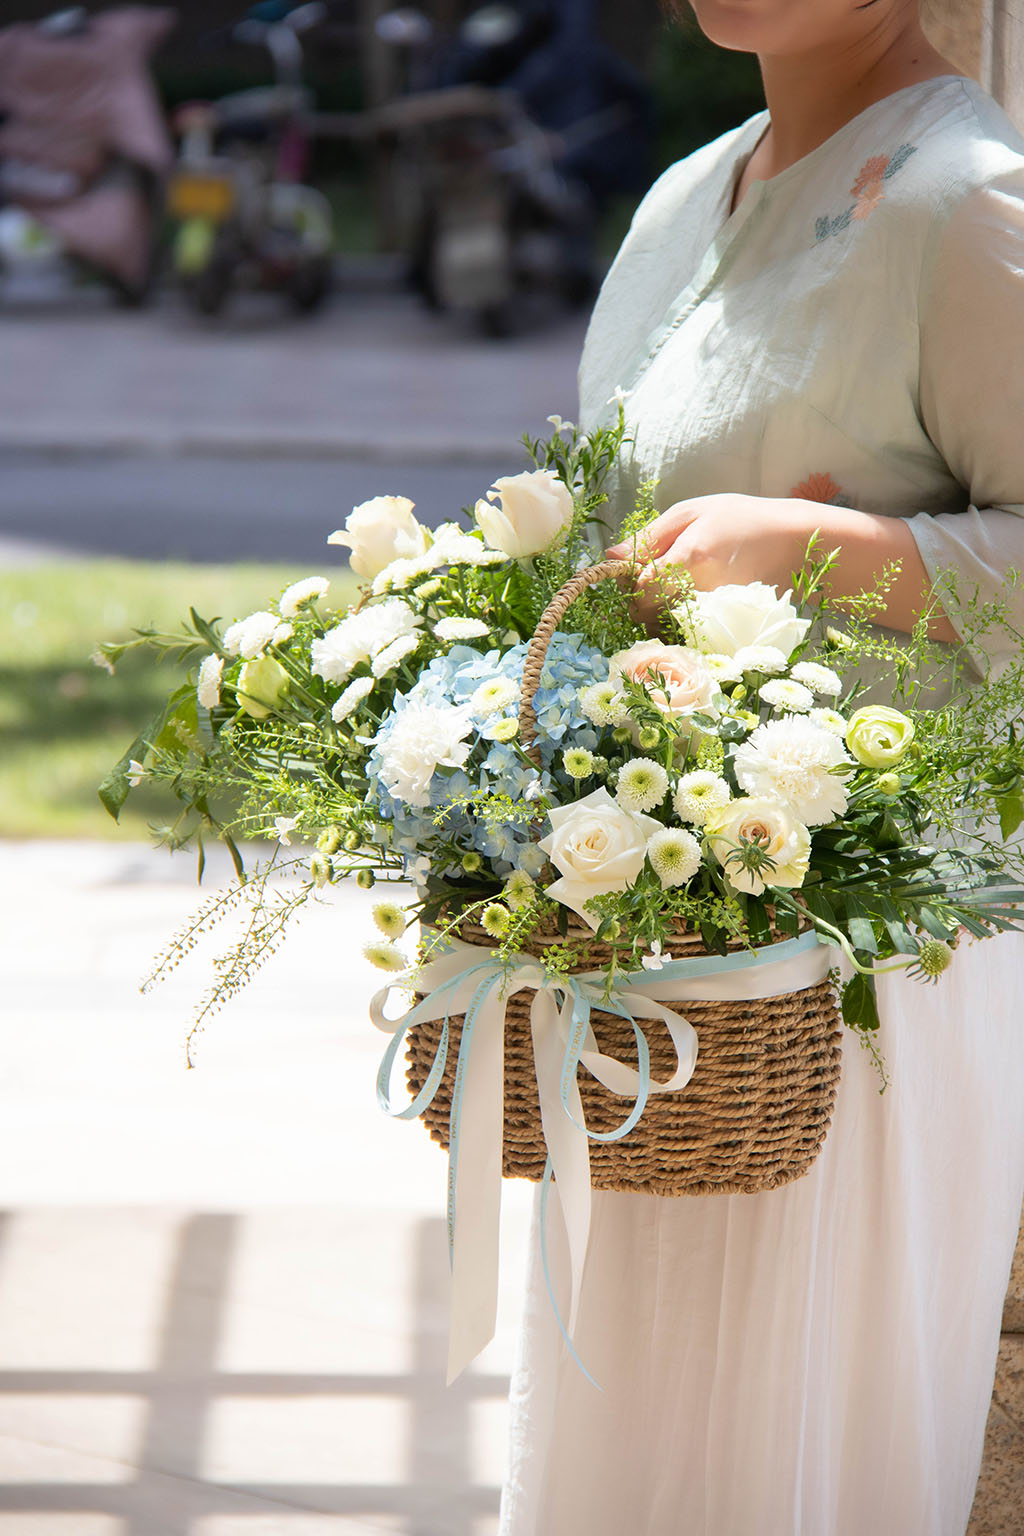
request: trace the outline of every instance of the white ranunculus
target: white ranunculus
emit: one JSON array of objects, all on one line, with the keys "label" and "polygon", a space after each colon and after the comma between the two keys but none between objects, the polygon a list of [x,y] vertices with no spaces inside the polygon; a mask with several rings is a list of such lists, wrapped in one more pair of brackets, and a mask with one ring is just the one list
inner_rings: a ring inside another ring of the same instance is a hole
[{"label": "white ranunculus", "polygon": [[397,559],[415,559],[427,550],[429,539],[427,532],[413,515],[414,502],[399,496],[378,496],[354,507],[346,520],[344,530],[337,530],[328,537],[328,544],[350,546],[350,567],[361,577],[372,580],[380,571]]},{"label": "white ranunculus", "polygon": [[224,634],[223,647],[229,654],[239,656],[246,660],[251,660],[263,654],[268,645],[280,643],[291,637],[293,631],[290,625],[282,623],[279,616],[268,611],[257,611],[229,626]]},{"label": "white ranunculus", "polygon": [[788,591],[780,597],[776,588],[759,581],[744,585],[726,584],[708,592],[698,591],[674,612],[692,642],[702,650],[733,656],[742,648],[755,645],[776,647],[788,657],[805,636],[811,620],[799,618]]},{"label": "white ranunculus", "polygon": [[323,596],[328,590],[330,583],[328,578],[315,576],[295,582],[285,589],[278,603],[279,612],[283,618],[293,618],[303,604]]},{"label": "white ranunculus", "polygon": [[600,922],[585,910],[585,902],[596,896],[625,890],[636,881],[643,868],[649,840],[663,825],[648,814],[626,812],[603,787],[572,804],[551,809],[550,815],[553,831],[538,843],[562,876],[546,888],[545,894],[578,913],[590,927],[596,930]]},{"label": "white ranunculus", "polygon": [[[760,896],[767,886],[793,888],[801,886],[807,872],[810,849],[810,834],[806,826],[781,804],[768,798],[743,795],[714,811],[705,824],[705,832],[714,856],[722,866],[729,881],[736,890]],[[772,862],[773,868],[764,868],[761,873],[743,867],[739,850],[744,843],[757,843]]]},{"label": "white ranunculus", "polygon": [[574,508],[571,492],[553,470],[537,470],[497,479],[488,494],[488,499],[477,502],[474,514],[488,544],[505,555],[517,559],[528,558],[548,550],[563,537],[572,520]]},{"label": "white ranunculus", "polygon": [[898,763],[913,742],[915,731],[913,721],[903,713],[887,706],[870,705],[857,710],[847,723],[846,742],[855,757],[865,767],[885,770]]},{"label": "white ranunculus", "polygon": [[379,743],[380,778],[393,797],[413,807],[422,808],[429,804],[430,781],[438,767],[458,768],[464,764],[472,747],[466,739],[475,729],[469,708],[416,702],[407,704],[388,725],[387,732]]},{"label": "white ranunculus", "polygon": [[407,603],[395,597],[367,605],[360,611],[350,614],[322,637],[313,641],[311,649],[312,672],[330,683],[341,683],[358,663],[371,660],[402,636],[412,635],[421,622]]},{"label": "white ranunculus", "polygon": [[807,826],[826,825],[842,814],[847,808],[847,793],[843,780],[834,770],[847,765],[851,771],[854,765],[840,738],[831,731],[803,718],[788,717],[760,725],[734,753],[733,765],[739,785],[749,794],[778,801],[785,805]]},{"label": "white ranunculus", "polygon": [[217,655],[211,654],[206,656],[200,665],[197,682],[197,701],[203,707],[209,709],[217,707],[221,701],[220,688],[225,659]]}]

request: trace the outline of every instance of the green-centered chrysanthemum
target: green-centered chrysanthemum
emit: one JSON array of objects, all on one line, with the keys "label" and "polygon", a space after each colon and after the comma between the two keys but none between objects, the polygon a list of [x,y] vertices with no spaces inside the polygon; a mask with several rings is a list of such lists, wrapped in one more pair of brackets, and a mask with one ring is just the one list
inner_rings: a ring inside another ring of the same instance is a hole
[{"label": "green-centered chrysanthemum", "polygon": [[590,776],[594,770],[594,758],[591,752],[582,748],[572,748],[563,753],[563,766],[566,773],[575,780],[581,780]]},{"label": "green-centered chrysanthemum", "polygon": [[508,908],[498,903],[492,903],[485,908],[481,917],[481,925],[488,936],[497,939],[504,938],[508,933],[511,921],[511,915]]},{"label": "green-centered chrysanthemum", "polygon": [[697,839],[692,833],[680,828],[667,828],[652,835],[647,846],[647,856],[664,889],[684,884],[695,874],[701,862],[701,848]]},{"label": "green-centered chrysanthemum", "polygon": [[392,943],[387,941],[373,941],[363,946],[363,955],[372,964],[378,968],[393,973],[403,972],[407,967],[407,962],[401,951]]},{"label": "green-centered chrysanthemum", "polygon": [[536,892],[536,885],[532,878],[523,870],[515,870],[509,877],[503,890],[503,897],[509,908],[514,911],[528,904],[534,899]]},{"label": "green-centered chrysanthemum", "polygon": [[405,931],[405,920],[403,910],[397,902],[390,900],[385,900],[375,904],[372,910],[373,921],[379,930],[389,939],[398,939]]},{"label": "green-centered chrysanthemum", "polygon": [[681,776],[677,784],[673,798],[674,807],[681,820],[703,826],[712,810],[728,803],[731,798],[730,786],[724,778],[709,769],[699,769]]},{"label": "green-centered chrysanthemum", "polygon": [[635,813],[646,813],[663,801],[668,789],[668,776],[666,771],[656,760],[641,757],[631,760],[619,772],[616,790],[616,798],[623,809]]}]

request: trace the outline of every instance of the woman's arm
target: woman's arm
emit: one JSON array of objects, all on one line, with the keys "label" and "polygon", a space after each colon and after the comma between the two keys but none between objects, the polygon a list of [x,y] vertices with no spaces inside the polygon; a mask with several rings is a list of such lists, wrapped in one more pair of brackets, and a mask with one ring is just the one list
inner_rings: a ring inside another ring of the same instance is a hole
[{"label": "woman's arm", "polygon": [[[639,564],[640,611],[651,617],[671,586],[671,567],[685,567],[698,589],[708,590],[724,584],[761,581],[784,590],[792,586],[793,574],[803,566],[808,543],[817,531],[819,552],[840,551],[829,577],[832,600],[872,590],[879,571],[897,561],[900,569],[887,594],[884,622],[893,629],[910,632],[925,603],[931,584],[908,521],[795,498],[766,498],[746,495],[718,494],[676,503],[643,530],[634,547],[631,539],[611,547],[608,555]],[[955,642],[958,637],[948,618],[939,609],[931,621],[930,634],[940,641]]]}]

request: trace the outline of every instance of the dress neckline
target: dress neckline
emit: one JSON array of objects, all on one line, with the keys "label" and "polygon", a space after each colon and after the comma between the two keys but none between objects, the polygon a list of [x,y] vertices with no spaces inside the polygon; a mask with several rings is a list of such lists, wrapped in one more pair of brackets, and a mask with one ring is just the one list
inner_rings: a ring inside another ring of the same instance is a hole
[{"label": "dress neckline", "polygon": [[742,125],[734,145],[734,156],[729,160],[726,191],[725,220],[720,229],[721,234],[748,211],[748,204],[756,204],[799,175],[857,129],[877,111],[914,92],[936,92],[954,83],[965,85],[973,84],[971,77],[953,71],[907,85],[869,104],[806,154],[770,178],[755,180],[739,204],[733,206],[738,181],[770,125],[770,116],[766,108]]}]

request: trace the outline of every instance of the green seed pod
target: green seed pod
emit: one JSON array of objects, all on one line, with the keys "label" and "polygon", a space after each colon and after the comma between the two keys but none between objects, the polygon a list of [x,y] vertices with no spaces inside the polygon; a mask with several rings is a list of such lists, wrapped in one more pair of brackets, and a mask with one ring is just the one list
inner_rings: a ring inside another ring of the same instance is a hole
[{"label": "green seed pod", "polygon": [[463,854],[461,861],[462,868],[465,872],[470,874],[478,872],[482,868],[483,860],[480,854],[472,851],[469,851]]}]

